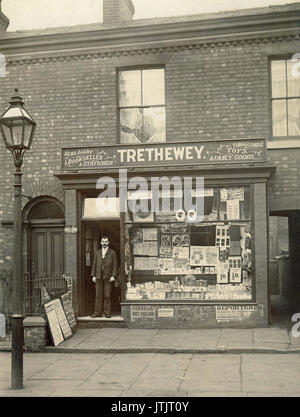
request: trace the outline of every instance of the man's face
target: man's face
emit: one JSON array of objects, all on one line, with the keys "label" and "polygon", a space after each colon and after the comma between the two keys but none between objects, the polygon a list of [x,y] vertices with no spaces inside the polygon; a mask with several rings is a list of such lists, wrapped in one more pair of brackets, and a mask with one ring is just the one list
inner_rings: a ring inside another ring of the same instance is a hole
[{"label": "man's face", "polygon": [[101,245],[103,248],[107,248],[109,244],[109,240],[107,239],[102,238],[101,241]]}]

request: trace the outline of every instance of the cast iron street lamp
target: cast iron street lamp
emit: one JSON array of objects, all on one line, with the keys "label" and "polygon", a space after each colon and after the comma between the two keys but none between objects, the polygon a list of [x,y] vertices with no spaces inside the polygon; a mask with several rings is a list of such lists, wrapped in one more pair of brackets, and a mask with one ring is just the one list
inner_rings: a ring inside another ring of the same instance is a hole
[{"label": "cast iron street lamp", "polygon": [[18,89],[15,89],[15,94],[11,99],[9,108],[3,114],[0,119],[0,127],[2,135],[6,148],[10,150],[13,156],[15,167],[14,180],[14,249],[13,272],[13,313],[11,317],[12,335],[12,351],[11,374],[11,389],[19,389],[23,388],[23,346],[24,342],[23,321],[23,308],[24,288],[22,268],[22,214],[21,210],[22,198],[22,174],[21,169],[24,153],[31,148],[33,138],[36,126],[35,122],[23,107],[24,103],[22,99],[18,94]]}]

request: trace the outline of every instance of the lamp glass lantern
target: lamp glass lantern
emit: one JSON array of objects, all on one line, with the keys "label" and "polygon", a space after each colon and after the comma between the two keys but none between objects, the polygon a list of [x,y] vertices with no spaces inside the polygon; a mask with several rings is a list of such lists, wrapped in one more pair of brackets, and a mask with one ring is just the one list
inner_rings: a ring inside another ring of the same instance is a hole
[{"label": "lamp glass lantern", "polygon": [[31,148],[32,142],[36,127],[36,123],[26,110],[24,108],[24,103],[21,97],[17,94],[17,90],[16,93],[11,99],[10,106],[3,114],[0,119],[0,127],[4,141],[6,147],[14,153],[16,157],[16,152],[20,155]]}]

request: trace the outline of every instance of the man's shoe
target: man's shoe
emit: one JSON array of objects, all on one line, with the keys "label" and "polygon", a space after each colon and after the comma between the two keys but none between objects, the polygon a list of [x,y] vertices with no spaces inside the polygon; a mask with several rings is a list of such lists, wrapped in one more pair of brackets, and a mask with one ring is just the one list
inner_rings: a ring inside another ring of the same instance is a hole
[{"label": "man's shoe", "polygon": [[101,317],[101,315],[100,314],[96,314],[96,313],[90,316],[92,318]]},{"label": "man's shoe", "polygon": [[106,319],[107,318],[111,318],[111,315],[107,314],[105,314]]}]

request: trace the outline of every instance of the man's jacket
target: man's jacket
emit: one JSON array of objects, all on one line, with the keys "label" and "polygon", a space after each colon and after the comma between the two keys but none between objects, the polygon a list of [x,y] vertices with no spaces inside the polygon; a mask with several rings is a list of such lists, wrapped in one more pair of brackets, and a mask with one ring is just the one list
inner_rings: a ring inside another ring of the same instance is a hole
[{"label": "man's jacket", "polygon": [[106,253],[104,259],[102,259],[102,248],[95,252],[95,254],[91,270],[91,276],[96,278],[98,280],[109,280],[113,276],[117,279],[118,264],[116,252],[112,248],[108,248]]}]

